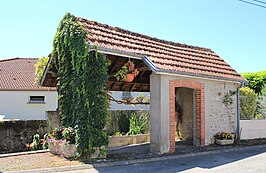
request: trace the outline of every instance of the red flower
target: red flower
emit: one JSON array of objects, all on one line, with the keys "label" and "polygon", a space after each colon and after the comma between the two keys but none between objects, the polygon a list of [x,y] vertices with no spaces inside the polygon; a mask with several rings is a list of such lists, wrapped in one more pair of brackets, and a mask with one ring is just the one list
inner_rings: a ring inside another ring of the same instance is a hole
[{"label": "red flower", "polygon": [[26,143],[25,146],[26,148],[30,148],[30,144],[28,143]]},{"label": "red flower", "polygon": [[44,143],[44,139],[40,139],[40,144],[43,145]]}]

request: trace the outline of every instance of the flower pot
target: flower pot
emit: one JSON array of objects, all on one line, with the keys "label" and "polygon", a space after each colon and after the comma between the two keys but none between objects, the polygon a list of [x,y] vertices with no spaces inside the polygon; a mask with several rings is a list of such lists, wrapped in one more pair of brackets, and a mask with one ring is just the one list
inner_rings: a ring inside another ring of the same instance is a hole
[{"label": "flower pot", "polygon": [[135,75],[133,74],[126,74],[126,82],[132,82],[134,79]]},{"label": "flower pot", "polygon": [[234,143],[234,139],[223,140],[217,139],[216,139],[216,144],[221,145],[230,145]]},{"label": "flower pot", "polygon": [[72,158],[76,156],[77,156],[78,152],[77,154],[77,148],[75,144],[68,144],[66,142],[63,146],[62,152],[62,156],[65,158]]}]

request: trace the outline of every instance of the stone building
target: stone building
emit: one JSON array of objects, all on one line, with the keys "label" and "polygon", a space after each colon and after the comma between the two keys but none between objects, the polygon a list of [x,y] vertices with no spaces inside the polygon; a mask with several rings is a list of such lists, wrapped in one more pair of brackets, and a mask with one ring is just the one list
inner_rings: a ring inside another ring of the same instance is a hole
[{"label": "stone building", "polygon": [[[185,138],[192,140],[194,145],[198,146],[202,146],[211,144],[213,136],[219,131],[227,131],[233,133],[238,133],[239,123],[239,113],[238,88],[247,81],[211,49],[183,44],[162,40],[104,24],[77,17],[76,21],[80,23],[87,32],[85,41],[91,46],[88,51],[94,51],[93,46],[96,45],[99,52],[104,54],[111,62],[109,69],[110,78],[108,84],[108,90],[113,91],[150,92],[150,110],[151,114],[150,127],[151,152],[167,153],[175,151],[175,135],[177,128]],[[134,63],[140,72],[136,78],[131,82],[118,82],[113,76],[129,59]],[[57,82],[56,79],[56,70],[51,68],[47,68],[43,77],[42,86],[55,86]]]}]

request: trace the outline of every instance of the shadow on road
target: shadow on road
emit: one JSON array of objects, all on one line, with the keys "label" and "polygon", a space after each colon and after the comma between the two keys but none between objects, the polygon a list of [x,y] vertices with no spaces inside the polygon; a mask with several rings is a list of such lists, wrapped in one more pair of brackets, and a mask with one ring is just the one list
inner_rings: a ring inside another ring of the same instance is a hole
[{"label": "shadow on road", "polygon": [[224,165],[230,163],[234,162],[254,156],[259,154],[266,153],[266,148],[260,148],[256,149],[242,150],[235,151],[231,151],[221,150],[221,153],[217,154],[211,154],[199,156],[190,157],[175,159],[160,161],[145,163],[140,164],[128,165],[114,167],[100,168],[96,168],[98,172],[102,173],[109,172],[114,172],[118,173],[127,172],[178,172],[188,170],[195,168],[198,168],[209,169]]}]

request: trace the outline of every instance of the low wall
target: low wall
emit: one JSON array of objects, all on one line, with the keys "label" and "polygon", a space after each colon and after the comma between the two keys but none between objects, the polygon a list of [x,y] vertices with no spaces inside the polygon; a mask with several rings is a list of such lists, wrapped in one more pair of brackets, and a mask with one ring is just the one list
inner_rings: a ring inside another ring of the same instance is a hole
[{"label": "low wall", "polygon": [[266,138],[266,120],[240,120],[240,124],[241,134],[240,139],[244,140],[248,139],[265,138]]},{"label": "low wall", "polygon": [[60,117],[57,111],[46,111],[47,128],[47,132],[50,133],[52,133],[53,129],[61,127],[61,122]]},{"label": "low wall", "polygon": [[29,120],[25,121],[19,120],[17,121],[0,121],[0,153],[5,153],[12,152],[23,151],[24,148],[26,143],[31,143],[33,135],[37,133],[41,135],[42,137],[46,132],[47,128],[47,124],[46,120]]},{"label": "low wall", "polygon": [[109,141],[108,148],[123,146],[129,145],[142,143],[149,142],[150,142],[150,135],[148,134],[138,134],[140,135],[124,136],[111,136],[109,137]]}]

